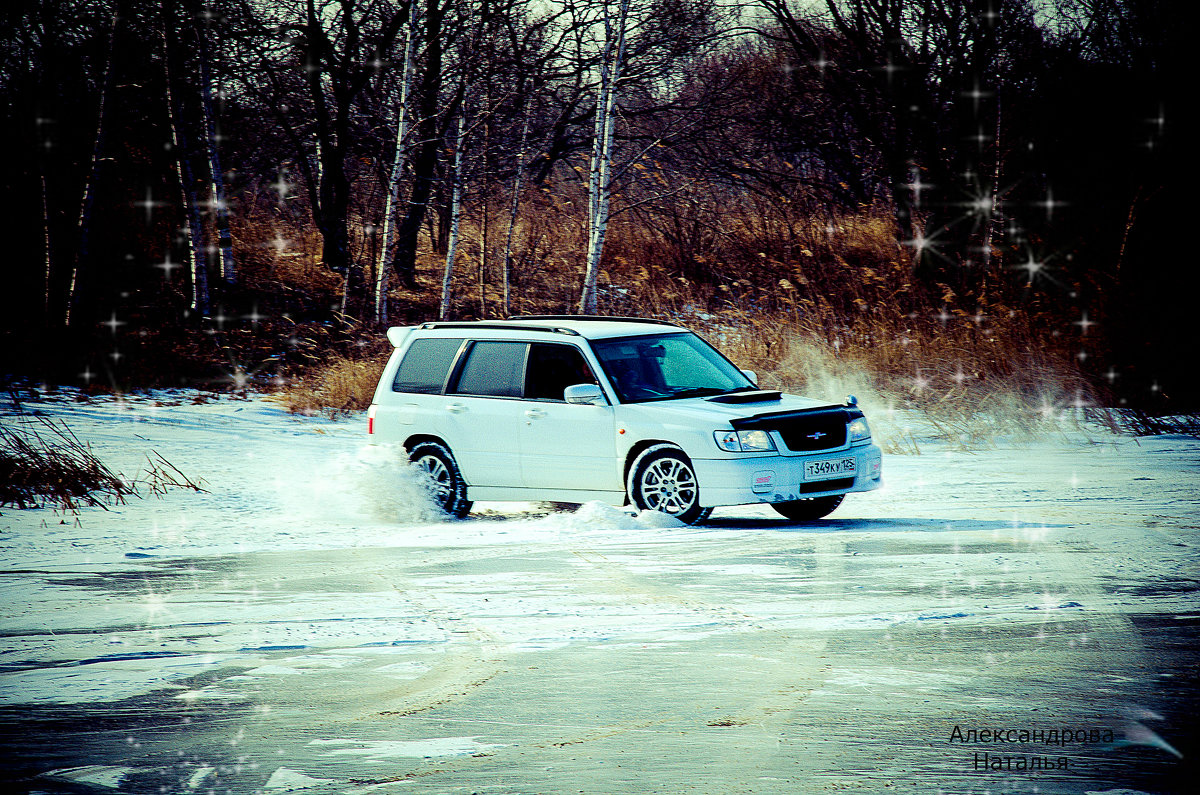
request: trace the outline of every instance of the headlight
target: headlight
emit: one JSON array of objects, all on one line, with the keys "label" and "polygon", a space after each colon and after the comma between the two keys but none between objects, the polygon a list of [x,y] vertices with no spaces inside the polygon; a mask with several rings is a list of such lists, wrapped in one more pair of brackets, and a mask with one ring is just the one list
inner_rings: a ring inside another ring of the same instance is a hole
[{"label": "headlight", "polygon": [[751,430],[739,431],[730,430],[726,431],[715,431],[714,436],[717,446],[728,452],[762,452],[776,450],[775,444],[768,433],[762,430]]},{"label": "headlight", "polygon": [[847,429],[850,442],[855,442],[864,440],[870,438],[871,434],[869,426],[865,418],[860,417],[853,420],[848,424]]}]

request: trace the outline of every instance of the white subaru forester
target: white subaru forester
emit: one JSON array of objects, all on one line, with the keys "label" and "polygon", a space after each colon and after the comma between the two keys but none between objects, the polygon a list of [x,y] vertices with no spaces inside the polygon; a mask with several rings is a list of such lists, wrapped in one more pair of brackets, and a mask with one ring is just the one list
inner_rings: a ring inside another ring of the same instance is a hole
[{"label": "white subaru forester", "polygon": [[450,515],[465,517],[475,500],[543,500],[578,503],[594,500],[665,512],[689,524],[706,518],[714,506],[766,503],[793,521],[817,520],[835,509],[847,493],[867,491],[881,486],[881,452],[852,396],[841,406],[755,387],[753,373],[740,370],[702,338],[674,324],[639,319],[572,316],[528,316],[499,321],[437,322],[388,329],[388,338],[395,348],[383,372],[368,414],[368,433],[374,441],[402,444],[412,461],[432,477],[438,502]]}]

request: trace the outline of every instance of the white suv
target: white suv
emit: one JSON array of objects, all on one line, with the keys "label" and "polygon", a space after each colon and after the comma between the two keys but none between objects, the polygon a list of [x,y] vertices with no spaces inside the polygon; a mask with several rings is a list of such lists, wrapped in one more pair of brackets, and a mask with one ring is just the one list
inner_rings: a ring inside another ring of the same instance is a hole
[{"label": "white suv", "polygon": [[666,512],[690,523],[704,519],[715,506],[767,503],[784,516],[797,521],[819,519],[837,508],[846,493],[873,490],[881,485],[881,452],[852,396],[842,406],[756,388],[753,373],[740,370],[702,338],[674,324],[639,319],[572,316],[529,316],[500,321],[432,322],[414,327],[393,327],[386,332],[395,349],[381,376],[368,416],[368,433],[374,441],[401,443],[413,461],[433,478],[439,505],[456,517],[466,516],[475,500],[546,500],[579,503],[594,500]]}]

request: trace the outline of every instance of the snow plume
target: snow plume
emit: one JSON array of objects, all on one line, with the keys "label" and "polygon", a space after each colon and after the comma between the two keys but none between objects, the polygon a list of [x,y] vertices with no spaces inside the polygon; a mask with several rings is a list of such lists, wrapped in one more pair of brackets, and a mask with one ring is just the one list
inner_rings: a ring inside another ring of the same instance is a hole
[{"label": "snow plume", "polygon": [[400,446],[362,444],[325,460],[293,460],[287,471],[277,475],[276,486],[282,503],[289,513],[298,513],[307,519],[344,521],[348,518],[360,518],[376,522],[400,524],[420,524],[444,520],[446,516],[434,503],[429,480],[409,463],[404,451]]},{"label": "snow plume", "polygon": [[1032,350],[1013,358],[1007,370],[989,370],[966,356],[959,361],[906,338],[874,346],[880,350],[828,342],[813,337],[799,336],[789,341],[788,353],[773,376],[780,384],[790,386],[811,397],[837,402],[854,393],[869,421],[876,441],[888,453],[920,453],[920,445],[937,439],[963,450],[986,448],[1000,442],[1025,442],[1069,432],[1106,433],[1117,432],[1110,415],[1100,407],[1091,387],[1079,374]]},{"label": "snow plume", "polygon": [[904,412],[905,396],[895,389],[884,386],[881,380],[852,356],[842,352],[835,346],[830,346],[808,337],[796,337],[789,342],[787,356],[780,364],[777,376],[797,386],[805,396],[841,403],[849,395],[854,395],[870,424],[876,441],[889,453],[907,452],[912,444],[914,430],[909,412]]}]

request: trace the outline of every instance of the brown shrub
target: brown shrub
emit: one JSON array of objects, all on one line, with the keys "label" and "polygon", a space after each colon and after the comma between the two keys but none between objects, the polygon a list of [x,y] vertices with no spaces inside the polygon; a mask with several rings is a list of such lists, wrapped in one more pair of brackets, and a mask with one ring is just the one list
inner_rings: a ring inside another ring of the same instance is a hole
[{"label": "brown shrub", "polygon": [[332,356],[323,365],[312,368],[274,396],[290,412],[310,415],[322,414],[331,418],[366,409],[370,404],[381,372],[387,360],[387,353],[355,358],[338,355]]}]

